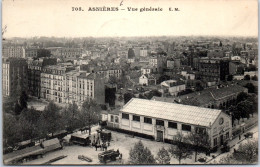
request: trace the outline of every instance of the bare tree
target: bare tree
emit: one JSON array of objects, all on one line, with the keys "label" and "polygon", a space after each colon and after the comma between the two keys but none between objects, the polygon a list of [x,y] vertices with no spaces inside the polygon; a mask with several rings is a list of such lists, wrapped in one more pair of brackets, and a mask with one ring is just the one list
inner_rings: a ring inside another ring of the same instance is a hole
[{"label": "bare tree", "polygon": [[180,165],[182,159],[191,158],[192,152],[188,145],[187,144],[187,137],[183,136],[184,135],[178,132],[173,138],[173,143],[177,145],[172,145],[169,150],[169,151],[174,158],[178,159]]}]

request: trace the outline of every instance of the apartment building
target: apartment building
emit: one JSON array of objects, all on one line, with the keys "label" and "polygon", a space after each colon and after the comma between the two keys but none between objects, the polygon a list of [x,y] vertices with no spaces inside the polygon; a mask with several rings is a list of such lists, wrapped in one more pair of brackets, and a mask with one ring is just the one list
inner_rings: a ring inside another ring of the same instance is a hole
[{"label": "apartment building", "polygon": [[19,91],[27,91],[28,85],[27,87],[28,82],[27,69],[28,65],[25,59],[21,58],[5,58],[3,59],[2,74],[2,86],[3,96],[17,96],[17,93],[19,93]]}]

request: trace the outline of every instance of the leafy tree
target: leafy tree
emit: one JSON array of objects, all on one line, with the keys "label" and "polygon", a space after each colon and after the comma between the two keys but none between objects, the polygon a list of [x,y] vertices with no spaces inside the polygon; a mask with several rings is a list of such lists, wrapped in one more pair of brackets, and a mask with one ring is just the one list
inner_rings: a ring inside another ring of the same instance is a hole
[{"label": "leafy tree", "polygon": [[195,90],[198,91],[202,91],[204,89],[201,83],[202,82],[197,81],[195,84]]},{"label": "leafy tree", "polygon": [[258,78],[255,74],[251,79],[255,81],[258,81]]},{"label": "leafy tree", "polygon": [[238,148],[237,153],[235,153],[233,154],[234,158],[238,161],[240,161],[245,164],[252,164],[257,162],[258,160],[258,141],[254,140],[255,141],[249,141],[249,140],[245,143],[240,144]]},{"label": "leafy tree", "polygon": [[233,79],[233,75],[228,75],[227,80],[228,81],[232,81]]},{"label": "leafy tree", "polygon": [[51,133],[52,137],[53,135],[53,133],[58,132],[56,131],[62,130],[61,116],[60,111],[61,110],[52,100],[45,108],[40,117],[39,122],[40,132],[40,136],[45,137],[45,135]]},{"label": "leafy tree", "polygon": [[100,107],[95,101],[91,100],[89,101],[84,101],[81,108],[80,118],[81,120],[81,124],[83,127],[88,126],[89,130],[89,134],[91,134],[91,126],[95,124],[97,124],[100,119],[101,113],[100,114],[101,109]]},{"label": "leafy tree", "polygon": [[22,91],[22,92],[19,99],[19,103],[22,109],[23,109],[27,108],[28,96],[25,91]]},{"label": "leafy tree", "polygon": [[132,147],[129,153],[129,163],[132,164],[138,165],[141,164],[155,164],[156,162],[153,155],[152,155],[150,150],[146,147],[144,147],[143,143],[140,141],[136,143],[135,144],[133,148]]},{"label": "leafy tree", "polygon": [[23,140],[25,140],[32,139],[36,137],[40,134],[38,122],[40,118],[41,114],[41,112],[36,110],[32,107],[33,108],[23,110],[19,117],[19,124]]},{"label": "leafy tree", "polygon": [[250,80],[250,75],[245,75],[244,78],[244,80]]},{"label": "leafy tree", "polygon": [[77,105],[74,101],[71,105],[70,103],[69,106],[64,109],[61,114],[62,119],[62,123],[64,123],[64,128],[65,126],[67,131],[72,131],[76,129],[77,128],[79,128],[80,124],[79,126],[79,121],[80,113]]},{"label": "leafy tree", "polygon": [[118,83],[118,80],[116,76],[110,76],[109,79],[108,83],[112,84],[113,85]]},{"label": "leafy tree", "polygon": [[256,93],[257,95],[257,88],[251,83],[247,83],[244,87],[248,89],[248,93]]},{"label": "leafy tree", "polygon": [[162,147],[157,154],[156,160],[157,160],[159,164],[170,164],[171,157],[170,156],[168,151],[163,147]]},{"label": "leafy tree", "polygon": [[231,115],[232,119],[232,127],[234,124],[234,122],[236,118],[235,115],[235,113],[237,110],[236,106],[231,105],[228,109],[228,114]]},{"label": "leafy tree", "polygon": [[253,117],[253,114],[258,112],[258,96],[254,94],[253,94],[249,96],[247,100],[248,101],[252,103],[250,110],[250,115],[251,113]]},{"label": "leafy tree", "polygon": [[237,103],[238,103],[247,99],[248,98],[248,94],[244,92],[242,92],[238,94],[237,99]]},{"label": "leafy tree", "polygon": [[22,113],[22,108],[17,101],[15,104],[14,111],[15,115],[20,115],[21,111]]},{"label": "leafy tree", "polygon": [[242,101],[237,104],[237,109],[240,114],[241,112],[241,117],[244,118],[249,118],[249,114],[250,115],[252,111],[252,107],[253,103],[251,101],[245,100],[246,101]]},{"label": "leafy tree", "polygon": [[3,145],[4,147],[9,146],[14,146],[15,144],[15,143],[19,142],[21,137],[20,138],[19,128],[19,124],[18,124],[16,119],[15,116],[9,113],[3,113]]},{"label": "leafy tree", "polygon": [[183,136],[184,135],[178,132],[173,138],[173,142],[177,145],[172,145],[169,149],[169,151],[174,158],[178,159],[180,165],[182,159],[191,158],[192,152],[188,145],[185,143],[189,142],[187,141],[187,137]]},{"label": "leafy tree", "polygon": [[135,54],[133,49],[131,48],[129,48],[128,53],[128,59],[132,59],[135,58]]},{"label": "leafy tree", "polygon": [[51,56],[51,52],[49,50],[45,49],[38,49],[37,52],[37,58],[46,57],[50,57]]},{"label": "leafy tree", "polygon": [[197,131],[198,132],[195,131],[191,132],[190,133],[187,137],[187,139],[192,146],[193,146],[195,153],[195,163],[197,160],[197,156],[198,152],[202,151],[199,149],[203,147],[205,148],[209,148],[210,144],[209,139],[209,137],[206,131],[205,131],[201,133]]},{"label": "leafy tree", "polygon": [[133,98],[135,96],[133,94],[128,92],[129,93],[125,93],[124,96],[124,102],[125,104]]}]

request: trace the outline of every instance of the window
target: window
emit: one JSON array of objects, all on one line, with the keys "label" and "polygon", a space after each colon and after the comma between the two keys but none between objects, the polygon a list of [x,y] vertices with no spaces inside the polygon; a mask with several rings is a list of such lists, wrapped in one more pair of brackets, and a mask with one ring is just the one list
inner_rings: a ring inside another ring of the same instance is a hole
[{"label": "window", "polygon": [[182,130],[185,131],[191,131],[191,126],[189,125],[182,124]]},{"label": "window", "polygon": [[229,132],[227,132],[226,135],[226,139],[229,139]]},{"label": "window", "polygon": [[196,133],[201,134],[205,134],[206,133],[206,129],[205,128],[197,127],[196,126],[195,131]]},{"label": "window", "polygon": [[135,121],[140,122],[140,116],[133,115],[133,121]]},{"label": "window", "polygon": [[118,116],[115,116],[115,123],[119,123]]},{"label": "window", "polygon": [[122,118],[125,119],[129,119],[129,114],[122,113]]},{"label": "window", "polygon": [[112,114],[111,117],[109,118],[111,118],[110,122],[114,122],[114,116]]},{"label": "window", "polygon": [[168,122],[168,127],[171,128],[177,129],[177,123],[172,122]]},{"label": "window", "polygon": [[150,118],[144,117],[144,123],[151,124],[152,124],[152,119]]},{"label": "window", "polygon": [[214,141],[214,146],[217,146],[217,138],[215,138]]},{"label": "window", "polygon": [[162,120],[156,120],[156,125],[164,126],[164,121]]}]

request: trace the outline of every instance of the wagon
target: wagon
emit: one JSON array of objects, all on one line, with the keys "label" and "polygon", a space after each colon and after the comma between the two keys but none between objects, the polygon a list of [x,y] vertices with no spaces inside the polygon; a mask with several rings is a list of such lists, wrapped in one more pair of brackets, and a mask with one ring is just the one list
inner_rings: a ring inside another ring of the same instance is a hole
[{"label": "wagon", "polygon": [[90,137],[88,134],[73,134],[72,136],[71,134],[70,142],[72,142],[72,143],[81,145],[86,146],[90,145],[91,142]]},{"label": "wagon", "polygon": [[118,157],[121,158],[122,156],[122,154],[120,154],[119,150],[115,151],[113,149],[111,150],[105,151],[101,153],[98,154],[98,158],[100,162],[105,163],[108,161],[116,161],[117,156]]}]

